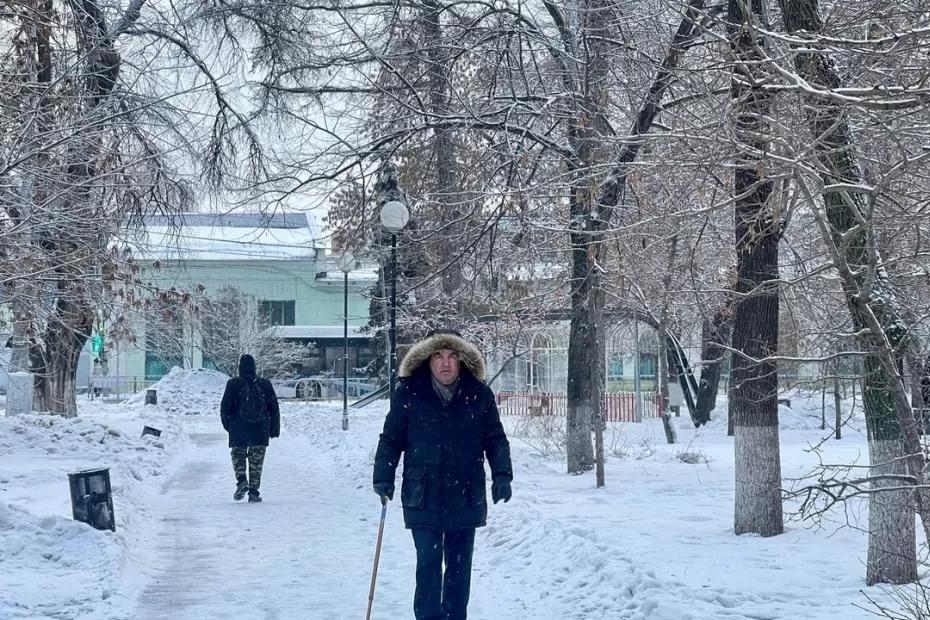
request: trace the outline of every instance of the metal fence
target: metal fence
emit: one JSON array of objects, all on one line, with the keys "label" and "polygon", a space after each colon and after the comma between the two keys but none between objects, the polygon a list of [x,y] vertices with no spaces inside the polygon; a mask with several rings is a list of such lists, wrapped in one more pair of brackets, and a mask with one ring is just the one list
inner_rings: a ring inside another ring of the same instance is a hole
[{"label": "metal fence", "polygon": [[88,385],[82,389],[78,387],[79,391],[86,391],[87,398],[92,400],[99,398],[116,401],[123,400],[155,384],[160,379],[153,377],[126,375],[109,375],[105,376],[91,376]]},{"label": "metal fence", "polygon": [[[109,401],[122,401],[156,384],[162,378],[153,376],[109,375],[107,376],[91,376],[87,386],[78,386],[78,392],[86,395],[88,399],[103,399]],[[308,400],[324,400],[341,399],[343,391],[343,378],[311,377],[283,381],[275,380],[271,381],[278,398]],[[362,398],[379,387],[368,379],[350,378],[348,382],[348,397],[354,399]]]},{"label": "metal fence", "polygon": [[[565,416],[567,412],[567,396],[563,393],[553,393],[502,391],[497,393],[496,398],[499,411],[503,415]],[[604,399],[604,413],[608,422],[635,422],[635,392],[618,392],[605,394]],[[661,402],[655,392],[641,392],[644,419],[661,417]]]}]

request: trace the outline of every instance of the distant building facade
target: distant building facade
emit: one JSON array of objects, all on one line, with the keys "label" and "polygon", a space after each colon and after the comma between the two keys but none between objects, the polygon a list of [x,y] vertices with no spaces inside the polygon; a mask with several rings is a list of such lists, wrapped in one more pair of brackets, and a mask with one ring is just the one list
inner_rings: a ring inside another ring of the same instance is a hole
[{"label": "distant building facade", "polygon": [[[346,278],[335,257],[325,247],[318,232],[304,213],[236,213],[219,215],[198,213],[146,219],[144,237],[137,244],[140,264],[146,265],[141,278],[154,291],[189,292],[200,313],[193,313],[185,309],[139,312],[132,319],[131,337],[118,332],[104,333],[106,368],[109,375],[151,382],[167,374],[171,368],[217,368],[205,339],[210,321],[208,305],[197,301],[215,299],[234,290],[255,304],[266,332],[287,341],[313,345],[312,350],[288,372],[301,376],[335,374],[342,377],[344,349],[343,324]],[[366,376],[365,368],[372,359],[371,337],[359,329],[368,323],[369,303],[367,296],[377,278],[377,267],[356,262],[348,274],[349,376]]]}]

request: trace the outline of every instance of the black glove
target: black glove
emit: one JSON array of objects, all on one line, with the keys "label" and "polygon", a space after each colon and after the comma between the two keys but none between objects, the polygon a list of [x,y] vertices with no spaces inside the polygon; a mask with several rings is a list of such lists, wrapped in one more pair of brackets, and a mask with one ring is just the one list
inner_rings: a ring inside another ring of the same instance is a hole
[{"label": "black glove", "polygon": [[492,499],[495,504],[502,500],[506,503],[512,498],[511,480],[503,475],[495,478],[492,484]]},{"label": "black glove", "polygon": [[385,497],[389,500],[393,500],[394,491],[395,489],[394,484],[385,482],[377,482],[373,484],[373,489],[376,494],[383,498]]}]

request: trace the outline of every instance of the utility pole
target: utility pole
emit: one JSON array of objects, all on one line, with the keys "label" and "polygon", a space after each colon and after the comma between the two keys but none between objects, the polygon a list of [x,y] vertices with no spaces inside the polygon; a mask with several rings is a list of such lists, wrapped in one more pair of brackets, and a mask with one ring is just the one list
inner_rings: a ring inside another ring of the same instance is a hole
[{"label": "utility pole", "polygon": [[634,347],[634,422],[642,422],[643,413],[641,387],[640,364],[640,350],[639,323],[638,319],[634,317],[633,327]]}]

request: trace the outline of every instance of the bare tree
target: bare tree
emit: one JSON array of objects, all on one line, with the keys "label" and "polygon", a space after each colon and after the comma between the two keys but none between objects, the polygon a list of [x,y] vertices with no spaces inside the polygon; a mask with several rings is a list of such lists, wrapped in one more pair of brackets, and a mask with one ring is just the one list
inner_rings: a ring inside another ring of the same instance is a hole
[{"label": "bare tree", "polygon": [[[876,488],[889,487],[886,492],[870,494],[869,551],[867,582],[872,584],[880,582],[903,583],[916,580],[916,557],[912,494],[899,488],[892,478],[908,472],[922,480],[926,468],[914,417],[897,364],[898,348],[906,342],[907,328],[894,309],[895,291],[889,287],[884,264],[875,243],[875,224],[870,213],[869,198],[862,190],[865,181],[856,157],[856,141],[850,128],[846,106],[810,91],[814,89],[837,90],[842,84],[831,55],[815,48],[795,53],[794,63],[797,74],[811,86],[803,95],[808,123],[814,139],[817,168],[822,184],[819,193],[824,203],[823,212],[818,212],[818,221],[842,281],[844,296],[862,348],[866,353],[863,395],[869,434],[870,459],[873,465],[873,484]],[[782,4],[786,27],[790,33],[806,32],[815,35],[823,30],[817,0],[786,0]],[[925,493],[917,491],[916,497],[925,528],[930,528],[930,510]],[[798,178],[810,201],[818,199],[809,189],[807,180]]]},{"label": "bare tree", "polygon": [[313,350],[311,346],[288,341],[277,335],[268,318],[260,315],[258,299],[244,293],[235,286],[227,285],[205,298],[199,308],[201,339],[201,348],[205,361],[209,360],[219,371],[234,377],[238,370],[238,362],[241,355],[248,353],[255,357],[261,375],[267,378],[284,378],[293,376]]},{"label": "bare tree", "polygon": [[[127,293],[110,280],[132,281],[133,274],[114,275],[124,264],[110,250],[146,213],[170,213],[191,207],[191,170],[204,170],[215,185],[229,178],[253,179],[262,175],[261,148],[250,119],[239,113],[200,52],[201,45],[212,52],[213,42],[186,28],[188,16],[133,0],[121,8],[86,0],[57,4],[50,1],[15,0],[4,5],[0,42],[5,48],[0,67],[4,79],[0,92],[0,133],[4,138],[0,152],[0,223],[9,259],[0,277],[9,285],[14,313],[14,365],[34,371],[37,408],[70,415],[75,413],[74,380],[78,359],[93,329],[103,320],[112,295]],[[229,175],[232,170],[249,170],[249,174]],[[247,156],[234,153],[242,145]]]},{"label": "bare tree", "polygon": [[777,406],[777,370],[772,358],[778,347],[778,244],[782,227],[769,203],[773,182],[767,177],[764,159],[768,146],[767,118],[770,114],[772,93],[757,86],[767,78],[763,62],[765,42],[749,24],[765,15],[764,0],[730,0],[728,7],[729,35],[736,60],[731,88],[736,139],[744,149],[737,158],[733,187],[737,259],[736,301],[733,321],[732,344],[734,351],[731,370],[735,447],[736,490],[734,526],[736,534],[753,533],[769,536],[782,534],[781,476]]}]

